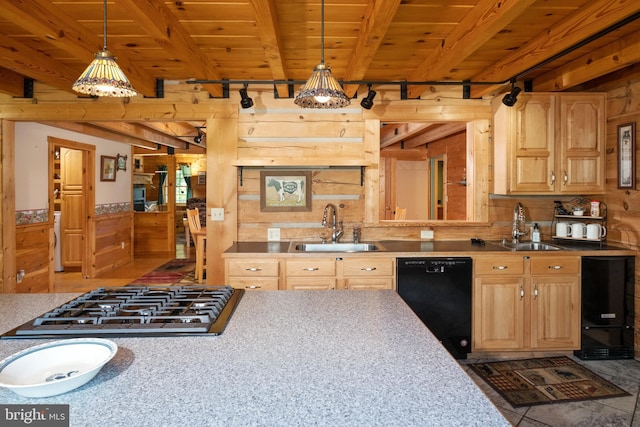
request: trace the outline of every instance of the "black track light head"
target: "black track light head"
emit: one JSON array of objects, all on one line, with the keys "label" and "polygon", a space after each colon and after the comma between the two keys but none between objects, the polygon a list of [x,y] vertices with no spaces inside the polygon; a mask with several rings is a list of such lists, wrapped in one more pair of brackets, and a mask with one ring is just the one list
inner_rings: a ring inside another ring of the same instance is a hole
[{"label": "black track light head", "polygon": [[195,138],[194,136],[194,141],[196,144],[200,144],[201,143],[204,136],[204,134],[199,127],[197,130],[198,132],[198,134]]},{"label": "black track light head", "polygon": [[375,97],[377,93],[376,91],[372,90],[370,86],[369,85],[369,90],[367,96],[361,102],[361,106],[366,109],[368,110],[372,108],[373,106],[373,100]]},{"label": "black track light head", "polygon": [[517,97],[519,93],[520,93],[522,89],[520,87],[514,86],[511,91],[511,92],[505,95],[502,100],[503,104],[509,107],[513,107],[517,101]]},{"label": "black track light head", "polygon": [[239,90],[241,97],[242,98],[240,103],[242,108],[245,109],[251,108],[254,104],[252,98],[249,97],[247,93],[247,88],[245,87]]}]

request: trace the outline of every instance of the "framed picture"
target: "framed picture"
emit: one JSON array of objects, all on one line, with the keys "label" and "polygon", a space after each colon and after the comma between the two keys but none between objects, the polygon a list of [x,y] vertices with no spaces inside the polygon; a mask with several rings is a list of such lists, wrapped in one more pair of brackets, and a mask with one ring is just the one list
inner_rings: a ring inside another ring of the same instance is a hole
[{"label": "framed picture", "polygon": [[635,159],[635,147],[636,143],[635,138],[636,133],[635,126],[635,122],[618,125],[617,130],[618,156],[618,188],[625,189],[635,189],[636,174]]},{"label": "framed picture", "polygon": [[112,156],[101,156],[100,171],[100,181],[116,181],[116,157]]},{"label": "framed picture", "polygon": [[126,171],[127,161],[128,156],[127,155],[121,156],[119,153],[117,156],[117,170],[121,170]]},{"label": "framed picture", "polygon": [[262,212],[280,212],[311,211],[311,171],[260,171],[260,204]]},{"label": "framed picture", "polygon": [[198,172],[198,177],[197,181],[198,185],[205,185],[206,183],[206,172]]}]

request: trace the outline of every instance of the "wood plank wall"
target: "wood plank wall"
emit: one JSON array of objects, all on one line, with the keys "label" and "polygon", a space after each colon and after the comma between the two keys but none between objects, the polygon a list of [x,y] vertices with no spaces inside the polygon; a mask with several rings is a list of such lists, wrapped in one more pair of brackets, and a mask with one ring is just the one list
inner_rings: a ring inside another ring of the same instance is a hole
[{"label": "wood plank wall", "polygon": [[104,273],[133,261],[133,218],[134,214],[131,212],[122,212],[124,213],[95,216],[95,253],[93,256],[92,265],[93,274],[97,276]]},{"label": "wood plank wall", "polygon": [[52,270],[53,266],[53,225],[49,222],[35,223],[37,224],[22,225],[16,226],[16,273],[23,269],[26,273],[20,284],[16,282],[15,293],[28,293],[49,292],[53,291],[53,274]]}]

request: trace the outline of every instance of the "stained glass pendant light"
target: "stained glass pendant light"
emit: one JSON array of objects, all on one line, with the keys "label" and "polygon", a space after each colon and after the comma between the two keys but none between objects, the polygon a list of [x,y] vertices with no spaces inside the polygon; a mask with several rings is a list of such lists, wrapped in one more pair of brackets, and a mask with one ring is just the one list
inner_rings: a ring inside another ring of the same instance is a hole
[{"label": "stained glass pendant light", "polygon": [[321,62],[314,69],[313,73],[302,88],[300,93],[296,97],[294,103],[303,108],[333,109],[345,107],[350,104],[350,100],[345,94],[340,85],[332,75],[330,67],[324,63],[324,0],[322,0],[321,7]]},{"label": "stained glass pendant light", "polygon": [[132,97],[137,95],[136,91],[131,85],[128,79],[117,64],[113,55],[107,48],[107,1],[104,0],[103,41],[103,48],[100,52],[96,53],[94,59],[72,86],[73,90],[79,93],[101,97],[107,96],[116,97]]}]

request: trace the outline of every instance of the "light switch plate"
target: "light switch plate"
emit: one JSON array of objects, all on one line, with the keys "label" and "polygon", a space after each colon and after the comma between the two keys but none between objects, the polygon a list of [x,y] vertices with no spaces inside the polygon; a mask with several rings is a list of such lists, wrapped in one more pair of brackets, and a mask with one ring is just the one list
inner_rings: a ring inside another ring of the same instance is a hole
[{"label": "light switch plate", "polygon": [[421,230],[421,234],[420,235],[421,239],[433,239],[434,237],[434,231],[432,230]]},{"label": "light switch plate", "polygon": [[280,239],[280,229],[278,228],[268,228],[267,236],[267,240],[270,241],[279,241]]},{"label": "light switch plate", "polygon": [[211,220],[214,221],[224,221],[224,208],[211,208]]}]

